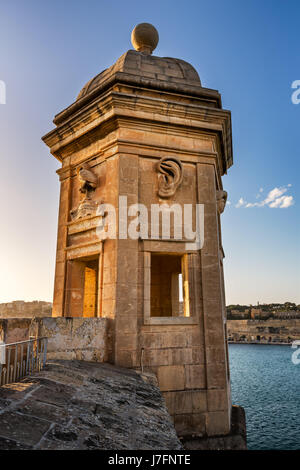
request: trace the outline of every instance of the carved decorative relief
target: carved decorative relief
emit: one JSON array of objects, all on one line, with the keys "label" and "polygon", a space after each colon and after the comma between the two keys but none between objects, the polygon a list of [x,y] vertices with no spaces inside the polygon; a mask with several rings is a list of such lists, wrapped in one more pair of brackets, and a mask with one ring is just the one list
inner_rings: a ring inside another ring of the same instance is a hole
[{"label": "carved decorative relief", "polygon": [[75,220],[96,214],[98,203],[92,200],[91,195],[95,190],[98,184],[98,179],[97,175],[93,172],[88,163],[83,163],[77,170],[77,175],[80,185],[80,192],[85,195],[83,199],[80,203],[77,209],[73,209],[70,211],[71,219]]},{"label": "carved decorative relief", "polygon": [[158,177],[158,195],[162,198],[168,198],[173,196],[181,183],[183,178],[183,168],[182,164],[180,160],[174,157],[164,157],[159,161],[158,166],[158,172],[160,173]]},{"label": "carved decorative relief", "polygon": [[227,197],[227,192],[222,190],[218,190],[217,193],[216,197],[217,199],[217,205],[218,213],[221,214],[223,213],[226,205]]}]

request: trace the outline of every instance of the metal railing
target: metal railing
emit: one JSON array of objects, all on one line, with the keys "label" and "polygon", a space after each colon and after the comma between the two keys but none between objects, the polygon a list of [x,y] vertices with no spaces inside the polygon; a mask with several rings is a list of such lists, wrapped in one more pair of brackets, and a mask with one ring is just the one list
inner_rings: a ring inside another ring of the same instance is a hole
[{"label": "metal railing", "polygon": [[45,366],[47,354],[47,346],[48,338],[44,337],[40,338],[32,338],[26,341],[7,344],[0,342],[0,386],[10,383],[17,382],[27,375],[29,375],[34,372],[42,370]]}]

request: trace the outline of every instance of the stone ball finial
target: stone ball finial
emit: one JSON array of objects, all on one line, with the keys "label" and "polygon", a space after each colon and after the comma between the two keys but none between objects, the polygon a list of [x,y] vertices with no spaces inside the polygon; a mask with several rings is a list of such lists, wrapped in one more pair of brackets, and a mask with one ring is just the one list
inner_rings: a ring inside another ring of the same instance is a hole
[{"label": "stone ball finial", "polygon": [[158,32],[154,26],[148,23],[139,23],[133,30],[131,36],[131,41],[133,46],[136,50],[145,54],[152,54],[153,51],[157,46],[159,39]]}]

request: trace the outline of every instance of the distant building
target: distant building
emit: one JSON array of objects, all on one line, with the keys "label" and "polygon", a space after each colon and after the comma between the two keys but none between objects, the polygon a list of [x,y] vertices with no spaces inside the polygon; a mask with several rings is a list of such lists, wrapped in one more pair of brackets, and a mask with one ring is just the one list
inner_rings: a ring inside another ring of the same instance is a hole
[{"label": "distant building", "polygon": [[251,308],[251,310],[250,315],[251,319],[260,319],[269,318],[271,314],[271,312],[267,310],[263,310],[262,308],[257,308],[257,307],[255,308]]},{"label": "distant building", "polygon": [[249,316],[249,309],[245,309],[244,311],[236,310],[231,310],[229,313],[229,317],[230,315],[233,319],[236,318],[241,319],[250,317]]},{"label": "distant building", "polygon": [[273,316],[274,318],[285,319],[296,319],[300,318],[300,312],[298,311],[292,310],[290,311],[282,311],[274,313],[273,312]]},{"label": "distant building", "polygon": [[0,318],[27,317],[25,318],[38,317],[48,317],[52,315],[52,303],[43,301],[36,301],[27,302],[18,300],[12,302],[0,304]]},{"label": "distant building", "polygon": [[262,309],[260,308],[251,308],[251,310],[250,315],[251,319],[255,319],[256,318],[262,314]]}]

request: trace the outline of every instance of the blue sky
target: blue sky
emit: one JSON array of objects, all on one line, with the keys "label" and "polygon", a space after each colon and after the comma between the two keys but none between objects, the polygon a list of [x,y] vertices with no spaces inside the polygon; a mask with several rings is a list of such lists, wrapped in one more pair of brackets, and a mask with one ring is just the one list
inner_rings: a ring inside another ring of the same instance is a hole
[{"label": "blue sky", "polygon": [[[0,191],[1,213],[0,250],[0,302],[18,299],[52,300],[59,187],[55,171],[59,166],[40,138],[53,127],[52,120],[55,114],[73,102],[81,87],[92,77],[115,62],[122,53],[131,48],[130,33],[136,24],[144,21],[153,23],[159,31],[160,39],[155,55],[181,58],[191,63],[199,73],[203,86],[220,90],[224,107],[232,110],[234,154],[234,164],[222,181],[231,201],[222,217],[227,303],[283,302],[288,300],[300,303],[299,188],[299,149],[300,105],[291,104],[292,82],[300,79],[299,32],[300,2],[291,0],[214,1],[204,0],[179,2],[166,0],[146,2],[135,1],[57,0],[0,0],[0,79],[7,84],[7,103],[0,106]],[[244,202],[240,207],[236,207],[241,197]]]}]

